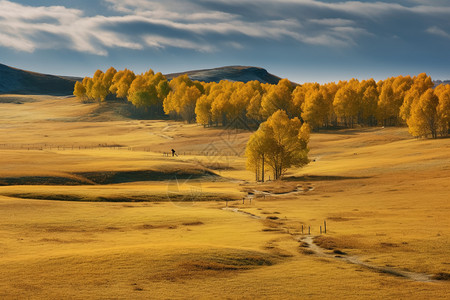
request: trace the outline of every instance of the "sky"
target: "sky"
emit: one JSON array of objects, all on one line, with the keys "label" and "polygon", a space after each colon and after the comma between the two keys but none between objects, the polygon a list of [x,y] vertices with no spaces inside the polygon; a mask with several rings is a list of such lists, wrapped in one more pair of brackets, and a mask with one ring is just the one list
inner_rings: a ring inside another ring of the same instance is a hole
[{"label": "sky", "polygon": [[120,69],[128,68],[139,74],[153,68],[155,72],[169,73],[234,65],[265,67],[271,74],[297,82],[328,82],[357,78],[361,80],[371,78],[378,80],[400,75],[415,75],[425,72],[435,79],[450,79],[450,0],[352,1],[310,0],[160,0],[22,0],[16,1],[0,0],[0,63],[14,67],[49,74],[77,76],[92,76],[96,69],[105,70],[111,66]]}]

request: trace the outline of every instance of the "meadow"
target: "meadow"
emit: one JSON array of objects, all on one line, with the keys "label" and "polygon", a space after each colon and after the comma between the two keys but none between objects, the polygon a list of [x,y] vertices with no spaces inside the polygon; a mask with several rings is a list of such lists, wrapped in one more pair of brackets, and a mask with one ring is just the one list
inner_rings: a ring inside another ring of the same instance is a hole
[{"label": "meadow", "polygon": [[[450,139],[414,139],[408,133],[407,128],[360,128],[312,133],[309,146],[311,163],[302,169],[290,169],[282,181],[254,182],[254,174],[245,169],[244,149],[251,132],[243,130],[212,128],[168,120],[143,120],[128,117],[123,104],[82,104],[72,97],[2,95],[0,99],[0,279],[0,298],[5,299],[82,299],[91,298],[139,299],[214,298],[237,299],[443,299],[448,298],[450,266]],[[318,254],[307,242],[309,236],[325,255]],[[352,263],[342,257],[356,258],[365,264]],[[421,276],[404,277],[402,272],[410,272]],[[166,155],[174,148],[179,156]]]}]

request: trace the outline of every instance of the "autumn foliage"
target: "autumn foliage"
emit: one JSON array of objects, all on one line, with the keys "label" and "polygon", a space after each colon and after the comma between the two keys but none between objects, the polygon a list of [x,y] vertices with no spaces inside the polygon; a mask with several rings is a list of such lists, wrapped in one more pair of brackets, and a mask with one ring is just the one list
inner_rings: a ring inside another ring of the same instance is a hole
[{"label": "autumn foliage", "polygon": [[309,139],[309,127],[307,123],[302,123],[297,117],[290,119],[284,110],[280,109],[272,114],[267,120],[261,124],[256,132],[251,135],[246,148],[247,164],[247,169],[254,171],[256,175],[256,181],[265,181],[264,173],[266,169],[270,169],[275,180],[280,179],[287,169],[293,166],[300,167],[308,163],[308,159],[307,155],[309,150],[307,146]]},{"label": "autumn foliage", "polygon": [[83,101],[97,101],[101,102],[120,99],[131,103],[136,107],[142,109],[153,115],[160,116],[167,115],[171,118],[188,122],[196,122],[207,127],[212,126],[238,127],[243,125],[254,128],[266,121],[277,111],[283,110],[290,119],[297,118],[315,131],[325,128],[352,128],[356,126],[408,126],[412,135],[418,137],[435,137],[448,135],[450,127],[450,86],[440,85],[435,88],[431,78],[424,73],[414,77],[408,76],[393,77],[376,82],[372,79],[359,81],[355,79],[324,84],[312,83],[296,85],[284,78],[274,85],[251,81],[246,83],[225,81],[206,83],[192,80],[186,75],[179,76],[170,81],[160,73],[155,73],[151,70],[137,76],[128,69],[117,71],[112,67],[104,73],[98,69],[92,78],[87,77],[81,82],[77,82],[73,94]]}]

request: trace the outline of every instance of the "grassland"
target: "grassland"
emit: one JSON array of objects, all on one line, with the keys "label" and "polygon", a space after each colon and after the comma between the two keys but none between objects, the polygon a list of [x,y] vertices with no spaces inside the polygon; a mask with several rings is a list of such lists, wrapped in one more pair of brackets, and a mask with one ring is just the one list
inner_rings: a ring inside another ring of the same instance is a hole
[{"label": "grassland", "polygon": [[[306,168],[290,171],[283,182],[254,183],[252,173],[245,170],[243,152],[249,132],[210,128],[162,120],[137,120],[124,117],[122,105],[80,104],[72,98],[6,95],[0,97],[0,202],[0,298],[5,299],[78,299],[95,298],[142,299],[204,298],[339,299],[446,299],[450,290],[449,280],[422,282],[382,273],[334,258],[311,255],[301,246],[302,230],[310,227],[316,242],[328,252],[339,251],[376,266],[434,275],[450,273],[450,139],[417,140],[410,137],[405,128],[377,128],[315,133],[311,138],[311,162]],[[177,150],[179,157],[163,156],[173,148]],[[325,219],[327,223],[327,234],[319,235]],[[251,202],[246,197],[249,191],[255,195]],[[226,205],[236,210],[223,210]]]}]

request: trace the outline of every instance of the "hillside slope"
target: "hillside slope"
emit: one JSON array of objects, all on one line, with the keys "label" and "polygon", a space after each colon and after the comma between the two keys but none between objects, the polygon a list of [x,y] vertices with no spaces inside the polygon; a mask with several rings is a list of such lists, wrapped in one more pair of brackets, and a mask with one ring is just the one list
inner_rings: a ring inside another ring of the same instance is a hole
[{"label": "hillside slope", "polygon": [[256,80],[264,83],[277,84],[281,78],[269,73],[265,69],[257,67],[239,66],[229,66],[227,67],[223,67],[211,69],[197,70],[168,74],[164,75],[169,79],[172,79],[176,77],[184,74],[188,75],[190,79],[195,80],[207,82],[218,82],[222,80],[236,81],[240,81],[245,82]]},{"label": "hillside slope", "polygon": [[[0,64],[0,94],[19,94],[52,95],[72,95],[75,82],[83,80],[82,78],[74,77],[50,75],[27,71]],[[230,66],[219,68],[189,71],[177,73],[166,74],[165,76],[170,80],[180,75],[187,74],[193,80],[208,82],[218,82],[222,80],[237,81],[246,82],[256,80],[263,83],[277,84],[281,78],[267,72],[265,69],[257,67],[235,66]]]},{"label": "hillside slope", "polygon": [[71,95],[73,92],[74,84],[78,78],[64,77],[37,73],[14,68],[1,64],[0,65],[0,94],[37,94],[60,95]]}]

